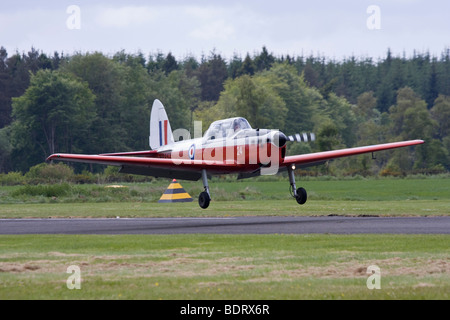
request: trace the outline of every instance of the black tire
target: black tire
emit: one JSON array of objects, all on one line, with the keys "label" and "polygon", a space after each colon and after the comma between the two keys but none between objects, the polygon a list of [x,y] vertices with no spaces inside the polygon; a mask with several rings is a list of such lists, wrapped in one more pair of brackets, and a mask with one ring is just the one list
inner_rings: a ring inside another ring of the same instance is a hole
[{"label": "black tire", "polygon": [[210,197],[206,191],[200,193],[198,201],[200,207],[204,209],[205,209],[209,206],[210,202]]},{"label": "black tire", "polygon": [[305,189],[301,187],[297,189],[297,193],[296,200],[298,204],[303,205],[307,200],[307,193]]}]

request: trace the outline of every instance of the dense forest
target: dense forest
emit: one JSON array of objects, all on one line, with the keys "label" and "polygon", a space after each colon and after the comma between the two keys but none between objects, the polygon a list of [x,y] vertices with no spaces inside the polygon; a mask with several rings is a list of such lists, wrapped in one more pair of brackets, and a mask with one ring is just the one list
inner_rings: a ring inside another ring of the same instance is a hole
[{"label": "dense forest", "polygon": [[27,53],[15,53],[11,55],[1,46],[0,51],[0,172],[20,171],[25,172],[54,152],[91,153],[143,150],[148,149],[149,115],[153,100],[159,98],[165,106],[173,129],[180,128],[192,129],[193,120],[201,120],[204,132],[213,120],[244,115],[255,128],[277,128],[289,135],[298,132],[315,132],[317,140],[310,144],[290,143],[288,153],[301,153],[410,139],[424,139],[427,143],[414,148],[380,153],[373,161],[369,155],[339,160],[339,168],[331,165],[321,169],[328,173],[359,174],[363,175],[447,172],[450,168],[450,49],[445,50],[440,57],[414,52],[411,57],[395,56],[388,50],[385,57],[376,61],[367,57],[353,57],[337,60],[316,56],[276,56],[263,47],[261,51],[243,56],[236,55],[227,61],[216,50],[198,59],[192,56],[177,60],[172,53],[132,54],[122,51],[110,56],[99,52],[66,54],[55,52],[52,56],[33,48]]}]

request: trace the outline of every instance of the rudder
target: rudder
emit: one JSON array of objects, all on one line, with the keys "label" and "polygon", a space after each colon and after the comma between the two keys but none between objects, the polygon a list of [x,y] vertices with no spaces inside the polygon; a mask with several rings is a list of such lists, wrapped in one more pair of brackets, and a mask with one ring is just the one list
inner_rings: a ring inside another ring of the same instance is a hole
[{"label": "rudder", "polygon": [[162,103],[157,99],[155,99],[152,107],[150,121],[150,129],[149,144],[151,149],[153,150],[157,149],[162,146],[169,144],[174,143],[173,135],[168,117],[164,107]]}]

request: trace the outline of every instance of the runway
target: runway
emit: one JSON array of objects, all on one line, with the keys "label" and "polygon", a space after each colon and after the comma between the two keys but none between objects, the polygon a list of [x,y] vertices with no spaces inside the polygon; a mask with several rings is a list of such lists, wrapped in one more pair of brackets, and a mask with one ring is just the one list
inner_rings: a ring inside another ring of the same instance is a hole
[{"label": "runway", "polygon": [[293,216],[281,217],[264,216],[264,217],[252,216],[254,217],[204,218],[143,218],[93,219],[89,218],[81,219],[0,219],[0,234],[6,235],[35,234],[152,234],[310,234],[315,233],[328,234],[450,234],[450,217],[355,217],[333,216],[307,217],[297,217]]}]

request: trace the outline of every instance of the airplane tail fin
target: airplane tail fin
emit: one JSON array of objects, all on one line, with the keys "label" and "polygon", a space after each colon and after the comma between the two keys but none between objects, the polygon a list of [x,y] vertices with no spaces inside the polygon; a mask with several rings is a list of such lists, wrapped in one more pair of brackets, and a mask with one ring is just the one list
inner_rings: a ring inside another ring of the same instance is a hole
[{"label": "airplane tail fin", "polygon": [[160,147],[174,142],[173,136],[170,124],[166,112],[162,103],[157,99],[155,99],[152,107],[150,121],[150,128],[149,145],[152,150],[158,149]]}]

